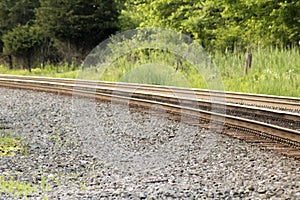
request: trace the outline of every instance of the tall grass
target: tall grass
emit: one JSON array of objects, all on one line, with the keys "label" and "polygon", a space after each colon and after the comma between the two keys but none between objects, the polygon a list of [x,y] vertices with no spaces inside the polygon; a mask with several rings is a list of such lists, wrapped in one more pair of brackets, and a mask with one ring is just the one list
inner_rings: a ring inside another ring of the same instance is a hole
[{"label": "tall grass", "polygon": [[191,63],[186,61],[181,57],[173,53],[160,50],[148,49],[145,51],[138,51],[123,55],[118,58],[113,60],[113,62],[108,65],[102,66],[95,68],[83,69],[80,73],[80,78],[86,79],[110,81],[115,81],[137,83],[145,84],[166,85],[185,87],[192,87],[207,88],[206,77],[197,70]]},{"label": "tall grass", "polygon": [[[80,78],[96,80],[117,81],[179,86],[201,88],[207,88],[207,82],[212,77],[207,77],[207,74],[202,74],[190,63],[184,60],[179,56],[171,53],[158,50],[144,50],[129,53],[114,60],[109,66],[105,66],[101,68],[92,68],[72,71],[65,65],[58,67],[48,65],[43,69],[37,68],[32,70],[32,74],[25,70],[16,70],[10,71],[4,67],[0,67],[0,73],[46,76],[68,78]],[[227,52],[223,53],[219,52],[215,52],[211,57],[212,61],[218,69],[216,73],[220,73],[225,90],[230,91],[255,93],[275,95],[300,97],[300,48],[285,49],[281,48],[258,48],[252,50],[252,67],[248,70],[248,74],[245,74],[244,70],[246,54],[242,52]],[[215,84],[223,84],[219,82]]]},{"label": "tall grass", "polygon": [[295,96],[300,97],[300,52],[298,48],[286,49],[273,48],[263,49],[258,48],[252,51],[253,56],[252,65],[247,75],[244,72],[245,61],[246,55],[242,53],[215,54],[214,58],[213,60],[218,67],[227,90],[232,91],[267,94],[286,96]]}]

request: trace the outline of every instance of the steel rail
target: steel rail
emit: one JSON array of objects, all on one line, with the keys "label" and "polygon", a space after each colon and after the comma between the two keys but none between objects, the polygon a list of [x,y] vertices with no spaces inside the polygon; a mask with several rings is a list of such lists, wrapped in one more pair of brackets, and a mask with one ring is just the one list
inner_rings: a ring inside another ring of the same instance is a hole
[{"label": "steel rail", "polygon": [[[238,127],[242,129],[248,130],[267,137],[274,138],[279,141],[283,141],[299,147],[300,145],[300,133],[298,130],[294,130],[258,121],[224,114],[195,108],[190,105],[194,105],[196,99],[181,98],[175,99],[186,103],[174,103],[174,96],[172,101],[170,102],[171,96],[166,96],[154,94],[149,98],[150,93],[140,93],[142,92],[130,93],[118,90],[113,92],[107,92],[107,88],[102,92],[99,86],[96,87],[84,85],[61,83],[57,82],[39,81],[34,80],[6,79],[2,78],[0,81],[0,86],[19,88],[28,89],[72,95],[76,95],[98,99],[100,100],[111,101],[122,103],[128,103],[131,105],[149,107],[154,105],[158,105],[166,111],[168,112],[187,115],[196,119],[200,118],[218,125],[225,123],[226,126],[233,127]],[[220,102],[202,102],[210,104],[220,104]],[[237,105],[226,104],[226,106],[232,106],[237,107]],[[245,105],[243,109],[250,109],[250,107],[246,108]],[[282,114],[276,113],[280,115],[290,115],[281,113]],[[139,95],[143,96],[134,96],[134,94]],[[148,95],[148,99],[144,97]],[[201,102],[197,99],[197,103]],[[222,105],[223,109],[225,104]]]},{"label": "steel rail", "polygon": [[[94,91],[100,93],[113,94],[119,96],[129,96],[135,98],[141,99],[145,99],[157,101],[174,104],[183,105],[190,107],[197,108],[207,108],[206,110],[212,109],[216,111],[224,112],[227,110],[234,110],[235,112],[239,112],[259,115],[270,116],[275,118],[289,120],[300,125],[300,114],[298,113],[287,112],[283,111],[244,105],[239,105],[225,102],[211,101],[201,99],[170,95],[162,94],[157,92],[153,93],[143,90],[142,91],[138,90],[133,91],[131,90],[123,90],[119,88],[84,85],[79,86],[78,84],[69,83],[67,88],[73,87],[73,89],[87,91],[87,90]],[[0,78],[0,84],[7,81],[11,83],[19,83],[19,85],[24,83],[33,84],[39,84],[44,86],[55,87],[66,87],[65,83],[51,82],[39,81],[12,79],[8,79]]]},{"label": "steel rail", "polygon": [[265,107],[273,109],[279,109],[284,110],[295,111],[300,112],[300,98],[269,95],[232,92],[227,92],[211,90],[191,88],[185,88],[169,86],[163,86],[142,84],[126,83],[115,83],[103,81],[83,80],[78,79],[56,78],[43,77],[33,76],[28,76],[8,75],[0,74],[0,78],[10,78],[24,80],[36,80],[52,82],[67,83],[81,85],[104,86],[112,88],[118,88],[124,90],[141,90],[148,91],[153,93],[158,92],[162,94],[167,94],[176,96],[195,97],[199,99],[202,99],[218,101],[225,101],[231,103],[254,106]]}]

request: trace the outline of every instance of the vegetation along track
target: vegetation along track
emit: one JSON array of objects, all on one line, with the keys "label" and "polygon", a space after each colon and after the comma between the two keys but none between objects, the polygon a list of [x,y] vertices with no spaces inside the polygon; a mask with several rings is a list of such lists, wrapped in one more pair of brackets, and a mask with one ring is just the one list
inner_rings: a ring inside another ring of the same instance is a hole
[{"label": "vegetation along track", "polygon": [[187,122],[199,124],[206,126],[213,118],[213,126],[216,128],[224,126],[222,131],[229,135],[258,143],[266,147],[300,159],[300,99],[295,98],[227,92],[183,88],[164,86],[158,86],[122,83],[116,83],[80,80],[37,77],[32,77],[9,75],[0,75],[0,86],[16,88],[29,89],[72,95],[78,95],[106,101],[112,101],[120,103],[129,103],[131,107],[147,108],[159,105],[159,108],[164,110],[172,118],[184,115],[194,119]]}]

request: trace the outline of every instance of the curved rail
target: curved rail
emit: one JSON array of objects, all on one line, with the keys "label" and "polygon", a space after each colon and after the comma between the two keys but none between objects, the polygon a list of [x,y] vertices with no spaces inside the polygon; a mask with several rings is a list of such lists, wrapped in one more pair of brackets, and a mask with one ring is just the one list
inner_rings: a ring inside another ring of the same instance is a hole
[{"label": "curved rail", "polygon": [[[256,113],[257,115],[270,116],[274,118],[289,120],[294,123],[299,124],[300,120],[299,114],[295,113],[281,111],[241,105],[224,102],[210,101],[198,99],[198,93],[192,98],[194,90],[186,89],[183,93],[189,93],[186,91],[192,91],[191,95],[177,96],[171,95],[165,92],[165,87],[145,85],[129,84],[124,84],[125,87],[119,87],[120,84],[106,82],[86,81],[80,81],[68,79],[57,79],[38,77],[29,77],[9,76],[4,77],[3,74],[0,78],[0,86],[29,89],[73,95],[79,95],[85,97],[89,97],[102,100],[111,101],[122,103],[128,103],[137,106],[150,107],[158,104],[161,108],[170,113],[175,113],[181,115],[187,115],[193,118],[211,122],[216,126],[224,124],[229,127],[237,127],[243,130],[247,130],[263,136],[300,147],[300,133],[298,129],[294,129],[260,121],[243,117],[226,114],[225,111],[232,110],[238,113],[242,112],[246,113]],[[178,88],[178,91],[183,90],[183,88]],[[262,97],[265,95],[257,95]],[[213,90],[212,94],[216,93]],[[287,98],[283,97],[282,100]],[[173,88],[177,90],[174,86]]]},{"label": "curved rail", "polygon": [[153,93],[153,88],[149,91],[144,88],[140,89],[132,90],[125,89],[117,87],[115,88],[111,86],[111,87],[95,85],[80,85],[72,83],[68,83],[66,88],[66,83],[54,82],[32,80],[18,79],[10,79],[0,78],[0,84],[5,85],[8,80],[11,86],[19,87],[26,83],[26,87],[33,87],[37,84],[41,85],[45,89],[51,89],[52,87],[56,87],[65,88],[65,90],[70,90],[70,88],[83,91],[93,91],[97,93],[108,94],[112,94],[115,96],[122,96],[135,98],[140,99],[144,99],[161,102],[173,104],[206,110],[219,111],[219,113],[224,113],[230,111],[232,115],[241,116],[237,113],[242,113],[245,118],[255,115],[259,115],[263,116],[267,118],[270,117],[279,119],[284,120],[293,124],[295,128],[300,130],[300,113],[295,113],[269,109],[251,106],[241,105],[224,102],[216,101],[211,101],[203,99],[198,99],[196,95],[188,95],[191,97],[177,95],[173,95],[162,93],[158,91]]},{"label": "curved rail", "polygon": [[78,79],[56,78],[43,77],[31,76],[26,76],[8,75],[0,74],[0,78],[6,78],[24,80],[28,80],[45,81],[50,82],[72,84],[104,87],[111,88],[115,89],[135,91],[135,90],[144,91],[155,93],[165,94],[182,97],[191,97],[201,99],[211,100],[216,101],[225,101],[231,103],[254,106],[270,108],[270,109],[283,110],[295,112],[300,112],[300,98],[292,97],[288,97],[269,95],[256,94],[233,92],[229,92],[209,90],[203,89],[189,88],[185,88],[169,86],[163,86],[142,84],[126,83],[115,83],[103,81],[83,80]]}]

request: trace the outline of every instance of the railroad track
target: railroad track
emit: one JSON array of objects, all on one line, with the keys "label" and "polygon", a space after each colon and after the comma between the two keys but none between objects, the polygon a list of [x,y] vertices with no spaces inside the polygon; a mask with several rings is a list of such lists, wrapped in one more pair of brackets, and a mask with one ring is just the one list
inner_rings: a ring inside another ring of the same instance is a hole
[{"label": "railroad track", "polygon": [[184,88],[168,86],[162,86],[142,84],[124,83],[114,83],[102,81],[82,80],[54,78],[31,76],[2,75],[0,73],[0,78],[5,78],[23,80],[31,80],[53,82],[64,83],[69,84],[84,85],[97,86],[105,88],[117,88],[121,90],[134,91],[138,89],[140,91],[150,92],[154,93],[167,94],[175,96],[191,97],[201,99],[221,101],[225,101],[229,103],[233,103],[237,104],[254,106],[287,111],[296,112],[300,113],[300,98],[268,95],[231,92],[215,91],[203,89],[189,88]]},{"label": "railroad track", "polygon": [[186,117],[186,122],[198,125],[214,127],[212,128],[217,130],[222,128],[222,132],[232,136],[252,142],[259,143],[267,148],[276,150],[286,155],[300,158],[300,98],[294,98],[263,95],[256,95],[250,94],[214,91],[163,86],[142,85],[138,84],[118,83],[65,79],[8,75],[0,75],[0,86],[13,88],[28,89],[92,98],[98,100],[114,102],[122,104],[127,104],[135,108],[147,108],[159,105],[159,108],[167,112],[168,117],[183,120],[182,116]]}]

